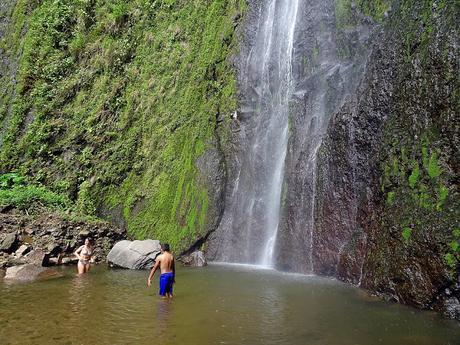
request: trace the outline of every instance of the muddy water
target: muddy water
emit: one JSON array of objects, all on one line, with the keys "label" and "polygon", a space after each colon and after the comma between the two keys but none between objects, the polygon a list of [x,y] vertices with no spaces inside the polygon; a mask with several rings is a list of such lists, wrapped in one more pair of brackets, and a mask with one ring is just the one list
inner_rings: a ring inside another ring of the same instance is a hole
[{"label": "muddy water", "polygon": [[454,321],[444,320],[434,313],[421,311],[395,304],[389,304],[367,296],[360,290],[330,279],[286,274],[244,266],[212,265],[202,269],[179,269],[174,299],[170,301],[159,299],[154,288],[149,290],[145,287],[147,272],[120,270],[109,270],[100,265],[84,276],[76,277],[73,269],[64,269],[65,276],[59,279],[25,284],[0,282],[0,344],[172,344],[321,344],[325,345],[370,344],[418,344],[460,344],[460,324]]}]

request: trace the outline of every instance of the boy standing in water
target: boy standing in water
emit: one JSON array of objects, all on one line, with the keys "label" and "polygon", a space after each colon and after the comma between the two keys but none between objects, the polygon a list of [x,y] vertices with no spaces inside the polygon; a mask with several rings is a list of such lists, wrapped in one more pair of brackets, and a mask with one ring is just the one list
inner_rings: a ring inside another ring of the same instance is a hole
[{"label": "boy standing in water", "polygon": [[158,293],[165,298],[167,297],[172,298],[173,296],[173,285],[175,282],[175,267],[174,258],[170,251],[169,244],[165,243],[166,244],[161,244],[161,254],[156,257],[155,263],[150,273],[148,278],[147,285],[149,288],[151,285],[151,281],[158,267],[160,267],[160,271],[161,273],[159,283],[160,288]]}]

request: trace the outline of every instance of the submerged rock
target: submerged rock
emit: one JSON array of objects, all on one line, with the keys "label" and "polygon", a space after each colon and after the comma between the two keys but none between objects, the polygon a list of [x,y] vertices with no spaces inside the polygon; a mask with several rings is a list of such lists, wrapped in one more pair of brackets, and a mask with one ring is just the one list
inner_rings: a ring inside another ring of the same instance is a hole
[{"label": "submerged rock", "polygon": [[188,266],[197,267],[202,267],[207,265],[207,262],[204,255],[202,251],[195,251],[189,255],[182,257],[181,260],[182,261],[184,265]]},{"label": "submerged rock", "polygon": [[43,267],[33,264],[26,264],[24,265],[16,266],[8,268],[4,277],[5,280],[28,281],[36,280],[40,280],[54,278],[63,276],[63,275],[55,270],[49,268]]},{"label": "submerged rock", "polygon": [[107,256],[107,261],[110,266],[132,269],[148,269],[152,267],[156,257],[160,252],[160,242],[157,240],[152,240],[148,239],[148,240],[139,241],[139,240],[134,241],[124,240],[116,243]]}]

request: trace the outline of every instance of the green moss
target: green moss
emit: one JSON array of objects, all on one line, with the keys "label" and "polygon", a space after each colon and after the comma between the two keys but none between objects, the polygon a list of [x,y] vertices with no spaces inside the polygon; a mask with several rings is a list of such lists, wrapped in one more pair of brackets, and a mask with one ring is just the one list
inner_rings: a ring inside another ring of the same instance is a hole
[{"label": "green moss", "polygon": [[412,233],[412,229],[408,227],[406,227],[402,230],[401,234],[406,243],[408,242],[410,238]]},{"label": "green moss", "polygon": [[387,204],[392,205],[394,203],[395,197],[395,192],[388,192],[387,195]]},{"label": "green moss", "polygon": [[[10,31],[6,35],[6,44],[13,55],[17,52],[19,59],[16,95],[11,90],[8,105],[1,100],[2,110],[11,106],[12,112],[0,152],[0,170],[17,170],[37,179],[51,186],[57,186],[59,180],[67,181],[58,188],[65,188],[69,197],[76,201],[80,213],[91,214],[104,207],[121,207],[130,233],[139,238],[151,237],[169,241],[179,252],[207,232],[208,190],[198,182],[195,160],[208,149],[216,130],[216,113],[228,118],[236,108],[236,79],[227,58],[235,51],[235,28],[246,6],[244,0],[201,0],[193,2],[175,1],[127,1],[45,0],[28,9],[25,1],[19,1],[15,8]],[[28,31],[22,31],[28,22]]]},{"label": "green moss", "polygon": [[438,161],[436,152],[433,152],[430,157],[428,164],[428,173],[430,177],[435,179],[436,178],[440,176],[441,172],[441,170],[438,164]]},{"label": "green moss", "polygon": [[415,165],[408,180],[409,184],[409,185],[411,188],[415,188],[416,184],[420,174],[418,163],[415,163]]}]

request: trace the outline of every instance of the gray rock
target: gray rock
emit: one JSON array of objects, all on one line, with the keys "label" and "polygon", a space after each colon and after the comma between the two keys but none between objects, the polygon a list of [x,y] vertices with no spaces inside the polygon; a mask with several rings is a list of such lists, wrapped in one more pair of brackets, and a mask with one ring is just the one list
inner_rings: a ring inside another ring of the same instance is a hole
[{"label": "gray rock", "polygon": [[48,265],[49,258],[49,254],[45,253],[44,251],[40,249],[35,249],[37,250],[33,250],[25,256],[26,259],[28,263],[33,264],[40,266],[44,266]]},{"label": "gray rock", "polygon": [[202,251],[195,251],[189,255],[182,258],[181,261],[187,266],[198,267],[202,267],[207,265],[207,263],[204,255]]},{"label": "gray rock", "polygon": [[74,257],[64,257],[63,259],[62,257],[61,263],[64,265],[76,264],[78,262],[78,258]]},{"label": "gray rock", "polygon": [[118,267],[132,269],[148,269],[152,267],[156,257],[160,252],[160,244],[158,240],[154,240],[132,241],[124,240],[116,243],[107,256],[107,262],[113,267]]},{"label": "gray rock", "polygon": [[16,266],[8,268],[4,277],[5,280],[25,281],[40,280],[54,278],[63,276],[62,274],[54,270],[33,264],[26,264],[24,265]]},{"label": "gray rock", "polygon": [[456,297],[452,297],[447,299],[444,303],[444,315],[449,318],[456,319],[460,321],[460,302]]},{"label": "gray rock", "polygon": [[20,246],[18,250],[16,250],[15,255],[19,257],[24,255],[26,254],[30,251],[31,247],[24,244]]},{"label": "gray rock", "polygon": [[89,236],[90,235],[90,231],[86,229],[82,230],[81,230],[78,235],[81,237],[84,237],[85,238]]},{"label": "gray rock", "polygon": [[10,233],[6,235],[6,236],[2,241],[0,244],[0,251],[4,251],[9,253],[13,252],[15,247],[17,243],[17,237],[15,233]]}]

